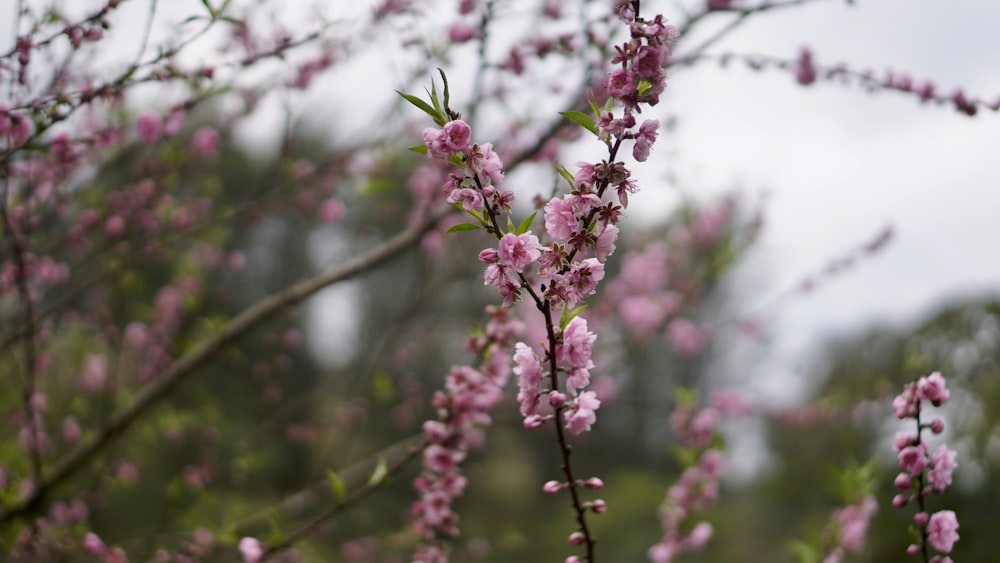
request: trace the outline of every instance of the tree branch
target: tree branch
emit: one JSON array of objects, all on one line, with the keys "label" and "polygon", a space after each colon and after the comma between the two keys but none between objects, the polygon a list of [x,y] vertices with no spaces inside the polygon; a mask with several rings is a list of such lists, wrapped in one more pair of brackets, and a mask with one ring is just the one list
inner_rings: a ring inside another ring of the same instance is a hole
[{"label": "tree branch", "polygon": [[56,464],[54,468],[37,483],[32,492],[18,505],[0,514],[0,524],[33,512],[43,505],[45,498],[55,486],[65,481],[127,430],[138,418],[197,369],[211,360],[230,343],[286,308],[297,304],[324,288],[362,273],[398,255],[414,244],[444,216],[439,214],[416,226],[406,229],[382,245],[346,263],[339,268],[300,282],[255,304],[235,317],[222,329],[173,363],[157,378],[138,392],[131,404],[112,415],[108,423],[93,438],[77,447]]}]

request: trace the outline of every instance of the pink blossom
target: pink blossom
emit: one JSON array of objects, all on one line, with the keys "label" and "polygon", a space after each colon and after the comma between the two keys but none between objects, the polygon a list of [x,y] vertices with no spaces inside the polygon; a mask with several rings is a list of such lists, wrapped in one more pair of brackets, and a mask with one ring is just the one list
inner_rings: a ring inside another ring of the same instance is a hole
[{"label": "pink blossom", "polygon": [[258,563],[262,560],[264,552],[263,547],[260,541],[251,537],[243,537],[239,543],[239,550],[243,558],[244,563]]},{"label": "pink blossom", "polygon": [[79,382],[80,386],[85,392],[94,393],[103,389],[107,376],[108,367],[106,358],[102,355],[96,354],[88,354],[85,361],[85,366],[79,377]]},{"label": "pink blossom", "polygon": [[632,62],[634,68],[639,78],[652,82],[662,80],[662,69],[666,65],[669,53],[668,49],[661,46],[653,45],[644,45],[639,48]]},{"label": "pink blossom", "polygon": [[686,547],[690,550],[701,550],[708,542],[713,534],[713,528],[711,524],[703,521],[695,525],[689,534],[686,541]]},{"label": "pink blossom", "polygon": [[107,549],[104,543],[98,535],[92,532],[88,532],[84,537],[83,544],[83,549],[88,553],[94,555],[100,555]]},{"label": "pink blossom", "polygon": [[517,398],[522,416],[529,416],[537,413],[538,403],[537,399],[541,392],[543,380],[541,365],[537,357],[529,346],[522,342],[517,342],[514,347],[514,358],[515,366],[513,370],[518,377],[519,392]]},{"label": "pink blossom", "polygon": [[938,406],[950,397],[950,393],[946,386],[946,382],[940,372],[935,372],[928,376],[920,378],[917,384],[917,389],[919,396],[923,399],[931,402],[934,406]]},{"label": "pink blossom", "polygon": [[582,317],[578,316],[569,321],[562,334],[562,343],[556,346],[556,357],[560,367],[566,369],[591,369],[594,365],[591,360],[592,346],[596,339],[596,335],[588,330],[587,320]]},{"label": "pink blossom", "polygon": [[645,295],[626,297],[618,306],[618,313],[625,328],[634,338],[642,340],[648,337],[665,319],[664,311],[658,302]]},{"label": "pink blossom", "polygon": [[545,206],[544,211],[545,227],[546,231],[556,242],[563,243],[567,242],[571,237],[579,228],[579,223],[572,204],[566,197],[562,198],[555,198],[549,201]]},{"label": "pink blossom", "polygon": [[151,112],[144,112],[138,116],[137,125],[137,130],[139,139],[142,143],[149,144],[157,143],[163,135],[164,128],[162,119],[158,114]]},{"label": "pink blossom", "polygon": [[589,431],[596,420],[596,415],[595,411],[600,407],[601,402],[596,397],[594,391],[584,391],[576,398],[574,408],[566,414],[566,428],[576,435]]},{"label": "pink blossom", "polygon": [[449,29],[449,38],[452,43],[459,44],[464,43],[474,38],[480,37],[479,27],[462,22],[456,22],[451,25]]},{"label": "pink blossom", "polygon": [[522,272],[532,263],[538,260],[541,254],[541,247],[537,237],[529,232],[518,235],[507,233],[500,239],[498,251],[499,260],[512,268],[517,272]]},{"label": "pink blossom", "polygon": [[931,455],[930,464],[930,469],[927,474],[927,479],[933,488],[939,491],[943,491],[948,486],[952,484],[952,474],[954,470],[958,465],[956,461],[957,453],[953,450],[949,449],[944,443]]},{"label": "pink blossom", "polygon": [[877,503],[873,497],[867,496],[859,504],[846,507],[835,512],[835,519],[839,525],[839,542],[848,551],[859,553],[863,551],[870,519],[877,509]]},{"label": "pink blossom", "polygon": [[677,318],[672,321],[668,327],[667,332],[667,338],[678,354],[687,357],[693,357],[699,355],[703,350],[707,344],[707,336],[705,332],[689,320],[682,318]]},{"label": "pink blossom", "polygon": [[657,137],[657,133],[660,123],[655,120],[645,120],[640,126],[639,130],[636,134],[633,150],[633,156],[637,161],[642,162],[646,161],[649,156],[651,148]]},{"label": "pink blossom", "polygon": [[927,527],[928,539],[932,546],[939,551],[945,553],[951,553],[954,543],[959,540],[959,535],[957,532],[959,525],[954,511],[948,510],[942,510],[931,515]]},{"label": "pink blossom", "polygon": [[474,188],[460,188],[452,191],[447,197],[447,202],[451,204],[459,204],[466,211],[475,211],[479,212],[483,210],[484,206],[484,201],[481,192]]},{"label": "pink blossom", "polygon": [[619,231],[618,227],[612,224],[608,223],[595,240],[593,248],[594,254],[599,261],[603,262],[615,252]]},{"label": "pink blossom", "polygon": [[611,72],[607,78],[605,86],[612,97],[619,98],[623,98],[635,92],[636,88],[636,77],[634,71],[618,68]]},{"label": "pink blossom", "polygon": [[203,126],[196,130],[192,137],[191,146],[192,150],[198,154],[205,157],[214,158],[218,153],[218,148],[220,141],[220,134],[212,127]]},{"label": "pink blossom", "polygon": [[346,214],[346,209],[343,203],[339,199],[333,198],[328,198],[320,204],[318,216],[321,222],[326,223],[333,223],[342,219]]},{"label": "pink blossom", "polygon": [[902,449],[898,454],[899,465],[906,471],[912,475],[920,475],[926,467],[927,459],[927,454],[926,447],[922,443],[916,446],[908,446]]},{"label": "pink blossom", "polygon": [[504,177],[503,170],[503,163],[499,157],[493,150],[493,146],[491,143],[475,144],[467,154],[466,167],[467,171],[470,175],[477,174],[485,174],[495,186],[502,182]]}]

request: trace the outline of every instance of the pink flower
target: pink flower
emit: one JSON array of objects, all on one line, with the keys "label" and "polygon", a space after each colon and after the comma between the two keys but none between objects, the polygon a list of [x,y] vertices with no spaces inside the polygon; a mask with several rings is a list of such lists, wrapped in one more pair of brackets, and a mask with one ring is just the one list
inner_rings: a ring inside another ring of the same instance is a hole
[{"label": "pink flower", "polygon": [[499,157],[493,150],[493,146],[491,143],[475,144],[467,154],[466,168],[469,175],[482,173],[489,177],[493,184],[497,185],[502,182],[504,177],[503,170],[503,163]]},{"label": "pink flower", "polygon": [[461,22],[456,22],[449,27],[449,38],[451,42],[457,44],[464,43],[474,38],[479,37],[479,29],[478,27]]},{"label": "pink flower", "polygon": [[467,123],[462,120],[455,120],[446,123],[441,132],[442,139],[446,147],[453,152],[463,152],[468,148],[471,138],[471,129]]},{"label": "pink flower", "polygon": [[263,554],[263,547],[259,540],[249,537],[243,537],[239,543],[239,550],[243,558],[244,563],[258,563],[262,560]]},{"label": "pink flower", "polygon": [[703,521],[697,524],[690,532],[686,542],[687,549],[692,550],[699,550],[703,548],[710,539],[713,533],[713,528],[711,524]]},{"label": "pink flower", "polygon": [[205,126],[196,130],[192,138],[191,145],[192,150],[200,155],[211,158],[217,156],[218,148],[220,141],[220,134],[213,128]]},{"label": "pink flower", "polygon": [[519,392],[517,398],[522,416],[529,416],[537,413],[538,399],[542,389],[543,377],[540,362],[530,347],[522,342],[517,342],[514,348],[515,352],[513,358],[515,363],[514,374],[518,376],[518,382]]},{"label": "pink flower", "polygon": [[659,126],[659,122],[655,120],[645,120],[640,126],[639,131],[636,133],[635,144],[633,148],[633,156],[637,161],[642,162],[646,161],[649,156],[651,148],[657,137],[657,133]]},{"label": "pink flower", "polygon": [[614,253],[618,236],[619,230],[615,225],[608,223],[598,236],[594,243],[593,249],[595,257],[602,262],[606,261],[608,257]]},{"label": "pink flower", "polygon": [[545,206],[544,211],[545,227],[546,231],[556,242],[563,243],[567,242],[579,227],[578,221],[572,203],[566,198],[557,198],[549,201]]},{"label": "pink flower", "polygon": [[326,223],[333,223],[338,221],[344,217],[346,213],[345,205],[339,200],[335,198],[329,198],[320,204],[318,216],[321,222]]},{"label": "pink flower", "polygon": [[538,260],[541,254],[541,248],[537,237],[529,232],[519,235],[508,233],[501,238],[499,243],[498,254],[499,260],[520,273],[532,263]]},{"label": "pink flower", "polygon": [[898,460],[901,467],[906,471],[912,475],[920,475],[926,467],[927,459],[927,454],[926,447],[922,443],[916,446],[908,446],[902,449],[898,454]]},{"label": "pink flower", "polygon": [[957,532],[959,525],[954,511],[948,510],[942,510],[931,515],[927,527],[928,539],[932,546],[939,551],[945,553],[951,553],[954,543],[959,540],[959,535]]},{"label": "pink flower", "polygon": [[153,144],[160,140],[163,134],[163,124],[162,119],[158,114],[151,112],[144,112],[138,116],[137,125],[137,130],[140,141],[146,144]]},{"label": "pink flower", "polygon": [[946,382],[940,372],[935,372],[930,375],[919,379],[917,386],[918,395],[923,399],[931,402],[934,406],[938,406],[950,397],[950,393],[946,387]]},{"label": "pink flower", "polygon": [[703,350],[707,343],[707,336],[704,331],[699,328],[688,319],[681,318],[677,318],[670,323],[667,330],[667,338],[678,354],[685,357],[693,357],[699,355]]},{"label": "pink flower", "polygon": [[596,398],[596,394],[592,391],[583,391],[576,399],[574,408],[566,414],[566,428],[576,435],[590,430],[592,425],[596,422],[596,415],[595,411],[600,407],[601,402]]},{"label": "pink flower", "polygon": [[634,71],[618,68],[610,73],[606,81],[606,88],[611,96],[617,98],[623,98],[635,92],[636,88],[636,79]]},{"label": "pink flower", "polygon": [[451,204],[460,204],[465,211],[482,211],[484,206],[484,201],[481,192],[473,188],[460,188],[452,191],[448,196],[446,201]]},{"label": "pink flower", "polygon": [[562,343],[556,346],[556,356],[560,367],[564,369],[589,369],[594,366],[591,360],[592,346],[597,336],[588,330],[588,325],[585,318],[577,316],[568,323],[563,332]]},{"label": "pink flower", "polygon": [[83,549],[88,553],[94,555],[99,555],[103,553],[106,548],[104,543],[99,536],[92,532],[90,532],[85,535],[83,542]]},{"label": "pink flower", "polygon": [[952,483],[952,474],[957,465],[956,458],[957,454],[954,450],[950,450],[944,443],[931,455],[930,464],[930,469],[927,475],[928,481],[935,490],[942,491]]}]

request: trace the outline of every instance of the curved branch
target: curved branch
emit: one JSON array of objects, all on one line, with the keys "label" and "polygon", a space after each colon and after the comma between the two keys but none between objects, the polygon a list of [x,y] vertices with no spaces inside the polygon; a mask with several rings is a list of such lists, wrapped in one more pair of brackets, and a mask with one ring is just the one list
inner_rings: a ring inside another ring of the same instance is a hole
[{"label": "curved branch", "polygon": [[139,417],[203,365],[209,362],[230,343],[286,308],[297,304],[326,287],[360,274],[398,255],[419,241],[422,235],[435,226],[444,214],[440,214],[400,233],[382,245],[345,263],[339,268],[302,281],[257,303],[236,316],[222,329],[173,363],[156,379],[139,391],[131,403],[111,416],[109,422],[93,438],[74,449],[56,464],[54,468],[37,483],[30,495],[19,504],[0,514],[0,524],[38,510],[54,487],[66,480],[87,464],[91,459],[128,430]]}]

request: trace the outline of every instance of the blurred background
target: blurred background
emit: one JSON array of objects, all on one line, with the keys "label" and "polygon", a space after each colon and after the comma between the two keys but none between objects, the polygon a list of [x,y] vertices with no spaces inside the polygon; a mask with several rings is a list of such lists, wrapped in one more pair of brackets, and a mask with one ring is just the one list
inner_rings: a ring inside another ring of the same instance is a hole
[{"label": "blurred background", "polygon": [[[680,387],[693,388],[703,404],[716,390],[734,390],[754,405],[753,414],[723,423],[728,471],[718,505],[705,514],[716,530],[708,548],[690,561],[794,561],[789,542],[818,537],[834,508],[856,500],[842,486],[845,469],[864,467],[879,505],[861,561],[904,561],[912,510],[891,508],[895,470],[891,400],[907,381],[937,370],[949,378],[953,398],[940,412],[960,461],[954,487],[931,502],[957,511],[961,527],[954,560],[988,561],[1000,455],[1000,262],[993,247],[1000,238],[1000,116],[987,110],[970,119],[947,104],[921,104],[916,96],[824,80],[801,87],[788,69],[753,70],[738,59],[719,64],[725,52],[795,61],[807,45],[818,64],[933,81],[946,96],[957,88],[991,102],[999,98],[1000,5],[974,1],[830,1],[751,16],[707,49],[705,61],[670,69],[667,91],[650,115],[664,123],[651,160],[633,167],[639,183],[608,278],[587,316],[601,331],[598,377],[605,399],[595,431],[574,441],[575,467],[604,480],[608,513],[592,518],[602,553],[612,561],[641,561],[661,532],[656,509],[680,471],[668,422]],[[127,231],[77,247],[55,244],[68,222],[49,222],[49,255],[73,266],[70,282],[43,296],[55,310],[46,380],[53,429],[69,414],[85,429],[98,427],[143,384],[143,368],[175,359],[240,311],[296,281],[336,266],[402,230],[433,208],[442,170],[405,147],[419,144],[425,116],[401,104],[393,89],[419,94],[442,67],[450,78],[451,103],[474,124],[474,140],[495,143],[511,166],[505,185],[517,192],[519,218],[559,183],[552,165],[600,158],[600,146],[570,130],[557,131],[551,150],[521,159],[587,81],[579,59],[558,54],[531,62],[523,75],[501,73],[519,40],[572,33],[584,18],[608,11],[608,2],[567,3],[558,21],[541,17],[542,2],[494,1],[486,69],[479,77],[477,40],[448,45],[455,23],[478,26],[478,15],[458,15],[454,2],[429,2],[384,23],[371,18],[377,2],[316,6],[308,2],[232,5],[260,36],[328,22],[314,47],[248,73],[220,67],[220,80],[234,89],[191,110],[177,135],[153,145],[126,142],[73,182],[70,217],[115,206],[116,196],[154,177],[162,229],[150,235],[129,219]],[[352,487],[364,482],[382,449],[416,435],[450,366],[475,361],[462,345],[496,295],[482,285],[477,252],[492,243],[479,232],[444,235],[439,229],[401,257],[322,292],[232,345],[66,488],[91,491],[91,526],[109,543],[121,544],[138,562],[207,533],[225,543],[246,534],[278,540],[331,502],[322,487],[300,506],[274,514],[268,508],[338,471]],[[573,522],[567,501],[541,494],[542,482],[560,477],[552,432],[524,432],[513,400],[506,401],[465,467],[471,484],[455,508],[462,520],[454,561],[547,561],[564,559]],[[307,561],[406,561],[416,538],[407,528],[414,467],[297,548]],[[123,6],[106,50],[90,62],[110,69],[139,38],[150,4]],[[116,118],[126,124],[145,111],[168,115],[171,102],[189,93],[157,82],[136,88]],[[203,12],[202,3],[177,1],[158,5],[150,45],[169,40],[185,17]],[[213,34],[177,58],[180,66],[208,65],[238,33]],[[732,24],[735,14],[710,14],[676,46],[682,55]],[[701,2],[644,2],[641,9],[680,24],[701,10]],[[121,385],[93,391],[85,382],[96,361],[108,363]],[[217,131],[222,141],[210,156],[191,148],[200,127]],[[1,457],[15,476],[20,452],[15,436],[5,436]],[[138,324],[154,336],[161,358],[127,335]],[[302,71],[326,53],[333,58],[301,84]],[[591,31],[611,34],[615,22],[598,22]],[[583,58],[597,66],[599,50],[591,45]],[[11,45],[9,25],[3,24],[0,45]],[[0,13],[13,14],[15,1],[3,0]],[[4,411],[15,409],[17,396],[3,398]],[[501,100],[473,95],[476,86]]]}]

